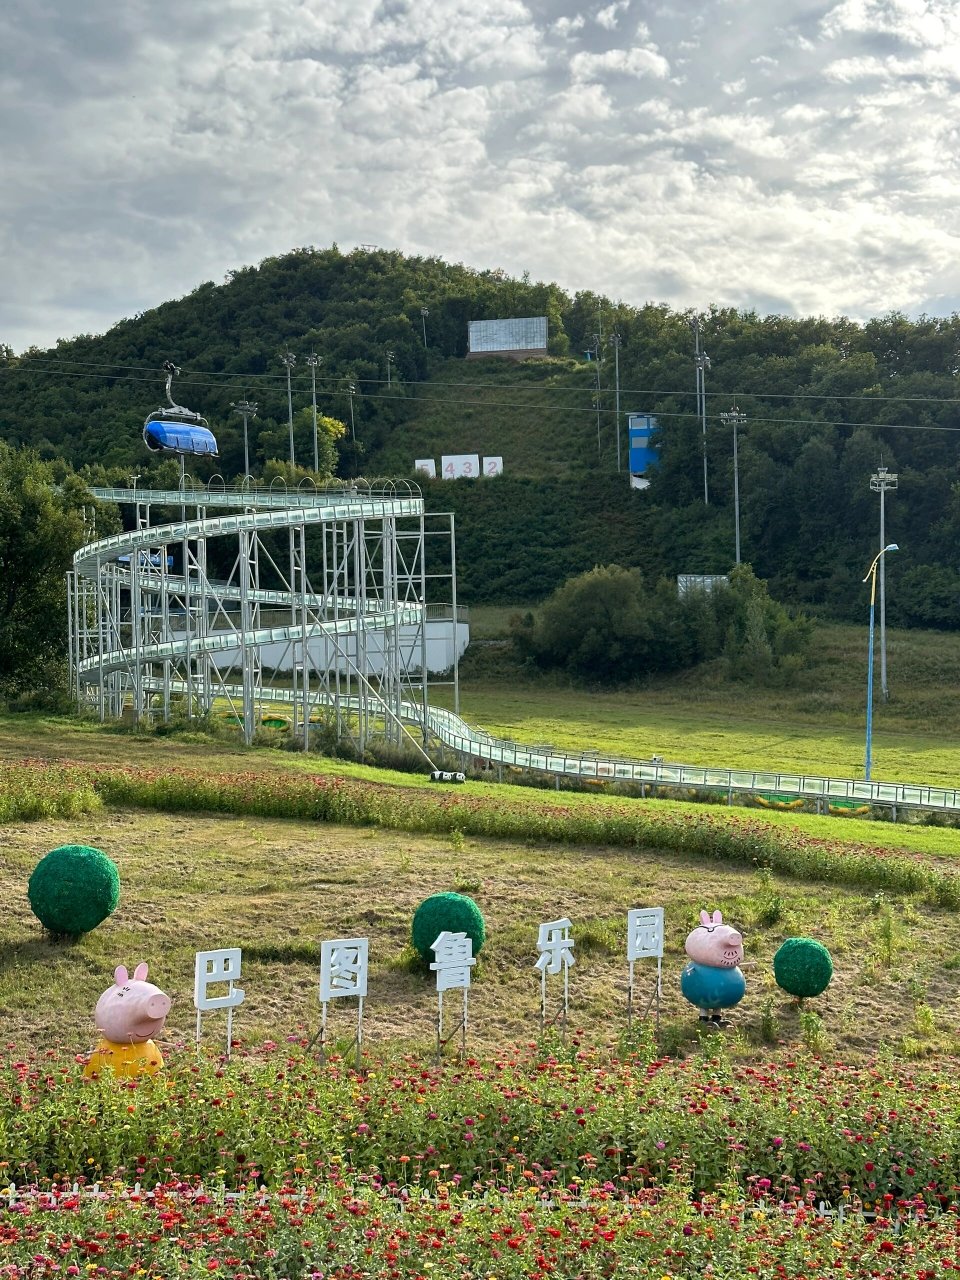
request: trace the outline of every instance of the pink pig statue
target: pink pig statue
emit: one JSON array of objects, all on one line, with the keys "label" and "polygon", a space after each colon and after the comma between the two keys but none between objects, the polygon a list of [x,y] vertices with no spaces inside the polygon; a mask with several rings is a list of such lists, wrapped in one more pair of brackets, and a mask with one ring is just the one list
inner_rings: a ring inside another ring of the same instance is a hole
[{"label": "pink pig statue", "polygon": [[744,977],[739,968],[744,956],[742,935],[735,929],[723,923],[721,911],[714,911],[712,918],[704,909],[700,913],[700,924],[686,938],[685,949],[690,961],[681,973],[681,990],[686,999],[699,1008],[700,1022],[722,1023],[721,1010],[733,1007],[744,997],[746,985]]},{"label": "pink pig statue", "polygon": [[101,995],[95,1010],[96,1025],[101,1037],[84,1069],[84,1077],[95,1079],[108,1067],[117,1078],[130,1078],[158,1072],[163,1066],[162,1056],[151,1038],[161,1032],[171,1005],[171,999],[157,987],[147,981],[148,963],[139,963],[131,979],[126,968],[121,965],[114,971],[115,984]]}]

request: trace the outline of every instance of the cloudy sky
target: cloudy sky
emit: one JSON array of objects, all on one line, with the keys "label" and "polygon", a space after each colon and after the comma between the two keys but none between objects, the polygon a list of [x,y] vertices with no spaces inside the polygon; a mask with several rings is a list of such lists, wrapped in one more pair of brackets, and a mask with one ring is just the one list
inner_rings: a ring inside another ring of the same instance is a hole
[{"label": "cloudy sky", "polygon": [[375,244],[600,291],[634,304],[729,305],[790,314],[949,314],[960,308],[960,34],[956,0],[598,0],[163,0],[7,0],[0,11],[0,340],[19,350],[109,326],[246,264],[302,246]]}]

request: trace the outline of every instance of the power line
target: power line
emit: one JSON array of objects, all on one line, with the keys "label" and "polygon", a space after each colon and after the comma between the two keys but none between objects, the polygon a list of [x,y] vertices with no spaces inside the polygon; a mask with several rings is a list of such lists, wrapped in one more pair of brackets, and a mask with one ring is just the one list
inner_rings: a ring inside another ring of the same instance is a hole
[{"label": "power line", "polygon": [[[820,393],[802,392],[790,393],[718,387],[716,394],[767,399],[796,400],[823,400],[936,404],[941,405],[960,405],[960,397],[881,395],[834,392]],[[253,380],[285,383],[284,375],[268,373],[222,373],[212,370],[193,370],[184,368],[181,377],[228,378],[242,377],[247,383]],[[144,381],[155,381],[157,375],[153,366],[120,365],[107,362],[77,361],[56,357],[46,363],[59,367],[65,364],[78,365],[95,369],[115,369],[137,371],[152,375]],[[642,397],[684,397],[697,394],[688,388],[669,390],[621,386],[621,393]],[[5,365],[9,372],[51,372],[42,366],[32,363]],[[478,382],[444,381],[438,385],[454,388],[491,388],[491,383]],[[404,379],[403,386],[437,386],[437,379]],[[379,378],[356,378],[357,383],[386,385],[388,380]],[[549,394],[562,394],[579,388],[541,388]],[[595,374],[590,370],[591,384],[582,389],[592,391]],[[327,381],[337,381],[337,375],[327,375]],[[197,383],[196,385],[218,386],[218,383]],[[584,366],[575,372],[587,372]]]}]

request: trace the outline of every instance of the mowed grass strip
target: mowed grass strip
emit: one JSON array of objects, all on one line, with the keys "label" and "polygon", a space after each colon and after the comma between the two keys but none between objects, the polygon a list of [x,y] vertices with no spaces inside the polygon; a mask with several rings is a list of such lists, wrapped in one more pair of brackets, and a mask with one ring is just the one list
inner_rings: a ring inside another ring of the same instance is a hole
[{"label": "mowed grass strip", "polygon": [[[671,1053],[698,1047],[696,1014],[678,993],[684,940],[702,908],[717,909],[744,931],[748,993],[726,1034],[732,1052],[746,1056],[805,1045],[851,1057],[872,1054],[881,1044],[914,1057],[957,1050],[957,970],[960,965],[960,916],[930,908],[919,899],[811,884],[667,850],[587,847],[352,828],[278,819],[124,812],[0,828],[0,890],[7,908],[0,930],[0,1022],[8,1043],[86,1051],[94,1041],[93,1008],[117,964],[150,961],[151,975],[175,1000],[161,1048],[175,1053],[192,1040],[194,952],[224,946],[243,947],[245,1003],[237,1014],[236,1033],[244,1042],[311,1036],[317,1030],[319,942],[325,938],[365,936],[371,940],[371,978],[366,1021],[369,1051],[378,1057],[400,1050],[431,1055],[437,1006],[433,976],[411,961],[408,930],[416,905],[431,892],[466,892],[479,903],[489,929],[470,997],[470,1045],[479,1052],[538,1038],[539,976],[534,968],[538,924],[567,914],[573,922],[576,962],[571,974],[572,1026],[584,1043],[612,1044],[624,1029],[626,1012],[626,911],[633,906],[663,905],[667,921],[662,1044]],[[95,931],[72,944],[49,942],[30,911],[25,890],[31,869],[50,848],[72,841],[102,848],[119,866],[122,889],[118,911]],[[825,995],[801,1009],[773,983],[772,956],[785,937],[814,935],[832,951],[836,977]],[[343,1046],[353,1033],[353,1009],[338,1004],[332,1011],[331,1036]],[[653,991],[654,967],[638,965],[638,999],[645,1005]],[[223,1042],[223,1015],[210,1015],[204,1026],[212,1044]],[[551,1014],[560,990],[551,989]]]}]

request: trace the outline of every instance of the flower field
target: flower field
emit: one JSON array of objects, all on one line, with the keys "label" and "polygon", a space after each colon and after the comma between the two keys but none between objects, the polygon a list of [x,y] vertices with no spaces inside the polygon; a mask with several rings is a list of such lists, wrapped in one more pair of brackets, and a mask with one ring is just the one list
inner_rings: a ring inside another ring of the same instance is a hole
[{"label": "flower field", "polygon": [[11,1280],[50,1276],[281,1277],[340,1280],[458,1277],[462,1280],[541,1280],[549,1275],[574,1280],[628,1275],[653,1280],[756,1276],[764,1280],[813,1276],[933,1279],[960,1269],[960,1240],[952,1213],[928,1220],[923,1206],[884,1206],[886,1213],[909,1212],[905,1223],[882,1214],[871,1222],[853,1214],[838,1222],[820,1215],[808,1201],[770,1208],[715,1195],[692,1200],[679,1192],[622,1197],[613,1187],[600,1186],[585,1193],[559,1194],[546,1204],[533,1193],[515,1192],[466,1201],[445,1183],[428,1199],[404,1198],[392,1192],[335,1181],[299,1194],[294,1188],[271,1196],[251,1194],[238,1203],[174,1182],[157,1188],[152,1197],[66,1195],[19,1202],[0,1219],[0,1273]]},{"label": "flower field", "polygon": [[[564,1061],[535,1053],[438,1071],[409,1060],[359,1076],[336,1062],[323,1065],[287,1044],[226,1064],[183,1052],[166,1076],[128,1082],[82,1083],[77,1062],[49,1053],[4,1063],[0,1112],[4,1181],[22,1189],[0,1195],[0,1276],[64,1275],[409,1277],[676,1276],[938,1276],[960,1267],[960,1226],[953,1210],[960,1184],[960,1101],[952,1084],[956,1063],[907,1073],[890,1061],[855,1069],[813,1060],[735,1068],[721,1057],[677,1062],[637,1056],[617,1062],[581,1052]],[[824,1200],[846,1212],[822,1214]]]},{"label": "flower field", "polygon": [[416,832],[447,833],[509,839],[524,838],[550,843],[602,845],[625,848],[660,848],[737,864],[760,865],[799,878],[901,893],[918,893],[937,906],[960,907],[960,874],[947,861],[895,849],[813,837],[796,828],[765,823],[736,812],[671,812],[671,806],[603,800],[590,804],[511,796],[507,790],[481,795],[389,785],[331,775],[282,772],[215,773],[198,769],[122,767],[26,760],[0,766],[0,823],[90,813],[102,806],[150,808],[168,812],[199,812],[284,818]]}]

